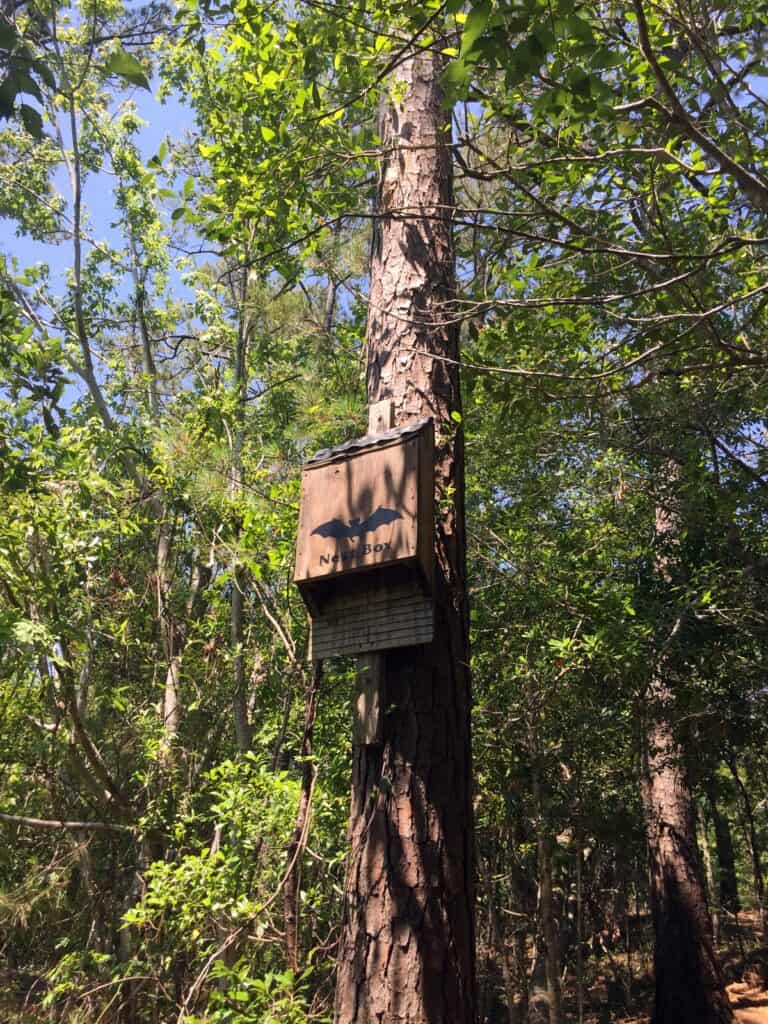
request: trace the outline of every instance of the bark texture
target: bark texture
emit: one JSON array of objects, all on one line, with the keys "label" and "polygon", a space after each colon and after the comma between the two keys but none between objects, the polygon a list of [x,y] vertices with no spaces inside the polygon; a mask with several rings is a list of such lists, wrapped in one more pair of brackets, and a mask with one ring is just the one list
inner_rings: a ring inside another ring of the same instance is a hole
[{"label": "bark texture", "polygon": [[670,723],[671,690],[662,679],[656,679],[651,696],[653,712],[648,726],[643,761],[643,795],[649,855],[651,905],[655,932],[654,960],[656,989],[653,1024],[725,1024],[733,1019],[719,963],[715,954],[711,922],[706,900],[702,868],[697,847],[695,810],[684,765],[683,752]]},{"label": "bark texture", "polygon": [[[684,750],[674,728],[675,705],[668,647],[682,624],[679,620],[658,656],[655,673],[646,696],[644,740],[642,755],[642,792],[649,859],[650,900],[654,926],[655,1003],[652,1024],[730,1024],[733,1017],[715,949],[701,862],[696,839],[696,812],[685,765]],[[657,535],[670,541],[678,534],[675,514],[659,508],[656,525]],[[659,575],[669,579],[668,562],[660,559],[657,568]],[[671,468],[670,479],[675,479],[676,467]]]},{"label": "bark texture", "polygon": [[454,285],[454,255],[451,230],[452,190],[449,115],[442,109],[438,58],[429,52],[411,56],[392,73],[391,102],[382,113],[380,131],[384,155],[379,186],[379,210],[373,237],[368,340],[368,402],[393,399],[397,426],[432,415],[436,430],[435,639],[431,645],[395,650],[384,655],[385,694],[382,745],[354,747],[349,859],[336,996],[335,1024],[473,1024],[475,1007],[473,827],[472,823],[468,617],[466,605],[462,438],[451,413],[461,411],[457,364],[458,331],[446,322]]}]

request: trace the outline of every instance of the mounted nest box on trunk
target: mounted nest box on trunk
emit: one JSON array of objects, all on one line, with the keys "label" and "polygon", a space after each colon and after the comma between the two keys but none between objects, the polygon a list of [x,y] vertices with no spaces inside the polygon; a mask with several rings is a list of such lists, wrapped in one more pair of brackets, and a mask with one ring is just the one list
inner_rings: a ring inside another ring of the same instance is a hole
[{"label": "mounted nest box on trunk", "polygon": [[402,428],[377,433],[319,453],[303,465],[301,503],[294,579],[312,616],[311,658],[316,659],[432,642],[433,631],[432,605],[434,504],[434,440],[432,420],[426,419]]}]

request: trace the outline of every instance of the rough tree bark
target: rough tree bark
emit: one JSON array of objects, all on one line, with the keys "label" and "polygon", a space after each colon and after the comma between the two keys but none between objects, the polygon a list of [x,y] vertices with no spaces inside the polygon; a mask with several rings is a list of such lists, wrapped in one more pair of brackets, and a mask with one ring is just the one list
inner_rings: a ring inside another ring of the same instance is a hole
[{"label": "rough tree bark", "polygon": [[[662,649],[645,699],[644,743],[642,753],[642,790],[649,861],[650,900],[654,926],[655,1003],[652,1024],[730,1024],[733,1017],[713,942],[712,925],[707,905],[702,866],[697,845],[695,808],[685,764],[683,747],[674,729],[675,708],[673,676],[667,653]],[[662,508],[657,509],[656,535],[674,537],[677,531],[676,516]],[[657,567],[660,575],[668,576],[667,564],[661,559]]]},{"label": "rough tree bark", "polygon": [[457,331],[447,316],[455,282],[451,214],[453,204],[449,116],[442,106],[438,56],[426,51],[408,56],[391,75],[391,102],[383,112],[380,129],[383,156],[373,243],[367,344],[369,403],[392,399],[398,426],[432,415],[436,430],[435,635],[433,644],[397,650],[384,655],[385,697],[381,746],[354,745],[349,857],[336,994],[335,1024],[472,1024],[475,1010],[473,822],[471,792],[469,642],[466,598],[462,439],[453,413],[460,414]]}]

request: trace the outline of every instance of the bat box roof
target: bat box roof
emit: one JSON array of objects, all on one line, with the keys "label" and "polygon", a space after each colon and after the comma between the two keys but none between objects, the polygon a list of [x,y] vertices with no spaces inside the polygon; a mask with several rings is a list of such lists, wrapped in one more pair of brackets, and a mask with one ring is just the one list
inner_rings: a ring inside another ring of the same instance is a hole
[{"label": "bat box roof", "polygon": [[432,575],[434,500],[433,422],[429,418],[395,430],[358,439],[318,453],[303,465],[300,517],[297,541],[295,579],[312,614],[318,615],[329,598],[355,589],[391,585],[418,578],[425,589],[431,589]]}]

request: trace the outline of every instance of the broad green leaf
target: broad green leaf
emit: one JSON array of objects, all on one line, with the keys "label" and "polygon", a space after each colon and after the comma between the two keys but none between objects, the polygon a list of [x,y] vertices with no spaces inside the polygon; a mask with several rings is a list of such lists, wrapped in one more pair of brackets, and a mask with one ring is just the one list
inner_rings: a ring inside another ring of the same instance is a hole
[{"label": "broad green leaf", "polygon": [[20,105],[20,115],[25,128],[29,134],[38,139],[43,138],[43,123],[41,114],[34,108],[26,104]]},{"label": "broad green leaf", "polygon": [[117,76],[133,84],[150,91],[150,83],[142,66],[135,56],[120,48],[108,57],[103,69],[105,74]]},{"label": "broad green leaf", "polygon": [[471,52],[487,27],[491,11],[491,5],[490,0],[481,0],[468,14],[462,35],[461,46],[461,55],[465,56]]}]

